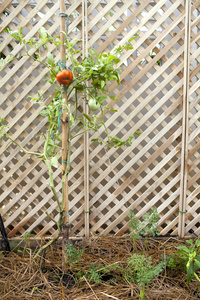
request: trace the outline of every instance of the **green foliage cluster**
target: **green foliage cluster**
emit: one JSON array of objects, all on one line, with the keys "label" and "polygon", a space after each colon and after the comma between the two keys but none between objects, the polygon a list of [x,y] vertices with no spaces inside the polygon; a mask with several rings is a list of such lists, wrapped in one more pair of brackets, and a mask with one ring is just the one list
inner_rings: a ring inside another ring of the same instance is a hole
[{"label": "green foliage cluster", "polygon": [[[112,81],[116,81],[119,86],[120,80],[120,69],[116,66],[120,61],[120,57],[124,50],[130,50],[134,48],[130,42],[138,36],[131,38],[125,46],[119,46],[114,49],[112,53],[103,53],[98,55],[95,49],[90,49],[88,56],[79,60],[76,59],[76,54],[80,52],[77,39],[70,41],[66,37],[66,47],[67,51],[66,58],[66,62],[70,61],[73,64],[71,70],[74,76],[73,81],[63,90],[66,92],[69,103],[65,108],[68,112],[69,135],[68,140],[69,144],[76,137],[87,131],[96,131],[103,126],[107,135],[107,139],[95,138],[93,141],[108,145],[110,147],[119,147],[127,145],[131,145],[132,140],[135,136],[140,134],[140,132],[131,135],[127,140],[123,140],[115,136],[111,137],[105,124],[104,119],[104,109],[115,112],[117,110],[109,108],[103,103],[108,97],[115,101],[119,101],[116,96],[109,93],[108,84]],[[61,96],[63,89],[56,81],[56,75],[62,68],[62,64],[57,63],[54,56],[51,52],[47,52],[47,48],[46,43],[49,42],[57,47],[61,44],[59,36],[52,37],[42,26],[38,33],[40,38],[32,37],[26,39],[23,34],[23,27],[16,31],[10,31],[10,35],[18,41],[24,48],[26,54],[19,54],[15,57],[11,54],[6,58],[1,60],[1,64],[0,68],[4,66],[14,59],[20,59],[24,56],[28,57],[46,67],[47,71],[45,81],[49,82],[54,87],[54,91],[52,101],[48,106],[44,105],[44,98],[39,90],[37,97],[30,97],[32,101],[35,101],[41,105],[41,115],[48,118],[49,128],[45,136],[46,145],[44,153],[37,155],[37,157],[53,162],[53,166],[58,166],[57,157],[56,153],[59,151],[60,120],[64,104]],[[101,115],[98,118],[96,114],[87,115],[84,112],[81,116],[78,108],[80,104],[79,101],[82,99],[87,102],[90,97],[95,98],[95,101],[100,104]],[[6,135],[6,128],[1,118],[0,136]],[[71,125],[79,131],[74,136],[70,136],[71,130]],[[74,94],[75,100],[71,100],[70,96]],[[31,54],[31,49],[35,49],[34,54]],[[81,96],[77,96],[81,91]],[[72,149],[69,145],[69,151]]]},{"label": "green foliage cluster", "polygon": [[82,249],[76,249],[71,243],[67,243],[66,247],[65,256],[66,263],[69,264],[70,269],[71,268],[76,264],[80,262],[81,258],[81,257],[83,254],[84,250]]},{"label": "green foliage cluster", "polygon": [[189,284],[193,278],[194,276],[200,283],[200,279],[198,275],[197,276],[197,271],[200,270],[200,239],[198,239],[194,242],[191,238],[190,240],[186,240],[186,241],[190,246],[188,247],[184,245],[181,245],[176,248],[180,250],[178,251],[168,259],[168,263],[167,266],[172,269],[179,267],[181,271],[182,270],[186,270],[187,274],[187,283]]},{"label": "green foliage cluster", "polygon": [[130,215],[129,226],[130,227],[132,231],[130,234],[131,237],[136,239],[141,238],[145,235],[151,235],[156,236],[154,235],[159,234],[159,230],[157,228],[159,219],[159,215],[156,207],[152,207],[150,211],[142,216],[143,222],[140,222],[139,220],[133,212],[132,208],[130,211]]},{"label": "green foliage cluster", "polygon": [[130,210],[129,223],[128,223],[131,230],[130,236],[133,240],[133,251],[135,251],[135,243],[136,239],[143,238],[141,237],[146,236],[146,239],[144,249],[144,253],[145,251],[145,250],[147,239],[149,235],[155,236],[156,234],[159,235],[159,231],[157,228],[159,219],[159,215],[156,207],[152,207],[150,211],[142,216],[143,222],[139,222],[141,221],[137,218],[132,209]]},{"label": "green foliage cluster", "polygon": [[152,280],[162,272],[166,264],[163,260],[157,265],[156,266],[152,265],[152,261],[151,257],[146,257],[143,253],[142,255],[134,253],[127,261],[129,268],[128,267],[129,272],[126,275],[127,281],[132,282],[137,282],[138,286],[142,286],[144,288],[143,289],[140,293],[140,298],[142,299],[146,299],[146,295],[148,287]]},{"label": "green foliage cluster", "polygon": [[0,125],[1,123],[0,130],[0,140],[2,140],[4,135],[5,137],[7,134],[7,130],[9,127],[9,125],[7,125],[3,124],[3,123],[5,119],[0,117]]},{"label": "green foliage cluster", "polygon": [[[143,254],[132,253],[134,254],[128,258],[126,262],[117,262],[110,265],[98,264],[91,263],[88,269],[84,269],[76,274],[74,275],[79,279],[84,276],[88,279],[95,283],[100,284],[102,283],[102,280],[105,275],[113,277],[113,276],[122,278],[130,284],[136,283],[143,288],[140,292],[140,299],[146,299],[146,295],[149,285],[153,279],[161,273],[163,269],[166,265],[166,261],[162,259],[159,264],[153,266],[151,257],[147,257],[145,253],[145,246]],[[136,217],[132,211],[130,211],[130,219],[129,226],[133,231],[131,235],[133,238],[133,244],[136,238],[141,238],[145,234],[148,236],[158,234],[157,228],[159,216],[157,210],[154,206],[150,212],[146,213],[143,217],[143,222],[141,223]],[[81,259],[84,250],[75,249],[71,244],[67,244],[67,248],[66,261],[71,267],[78,263]]]},{"label": "green foliage cluster", "polygon": [[160,273],[161,273],[165,265],[164,261],[160,262],[158,265],[154,266],[152,265],[152,261],[151,257],[147,257],[144,255],[142,255],[134,253],[131,257],[127,260],[128,266],[132,268],[134,272],[134,274],[133,278],[129,279],[132,280],[134,277],[134,282],[137,282],[139,286],[149,285],[152,280],[153,279]]},{"label": "green foliage cluster", "polygon": [[94,263],[91,263],[90,267],[89,265],[89,269],[86,275],[86,278],[89,279],[98,284],[102,283],[102,276],[107,273],[107,268],[102,268],[102,265],[100,264],[97,266],[96,267]]}]

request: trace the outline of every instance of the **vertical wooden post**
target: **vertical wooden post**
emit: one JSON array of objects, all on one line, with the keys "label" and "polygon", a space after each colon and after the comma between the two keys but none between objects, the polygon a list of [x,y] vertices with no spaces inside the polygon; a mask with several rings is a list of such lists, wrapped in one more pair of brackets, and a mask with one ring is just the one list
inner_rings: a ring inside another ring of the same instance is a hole
[{"label": "vertical wooden post", "polygon": [[185,22],[185,36],[184,59],[184,68],[183,91],[183,110],[182,133],[182,140],[181,163],[181,168],[180,191],[179,214],[179,224],[178,233],[180,237],[184,237],[185,233],[185,220],[186,208],[187,186],[187,175],[188,153],[188,124],[189,102],[189,77],[190,55],[190,42],[191,20],[191,0],[185,0],[185,15],[186,13]]},{"label": "vertical wooden post", "polygon": [[[64,272],[65,266],[65,254],[66,244],[69,238],[69,213],[68,192],[68,174],[65,178],[64,183],[64,193],[63,210],[64,208],[63,216],[62,237],[62,266]],[[68,143],[68,113],[66,109],[65,110],[67,103],[67,92],[63,91],[62,94],[62,99],[66,99],[65,100],[62,106],[62,174],[62,180],[65,173],[67,166],[66,161],[67,163]],[[65,2],[64,0],[60,0],[60,40],[62,44],[60,46],[60,59],[65,61],[66,59],[65,37],[64,33],[62,32],[66,32],[65,23],[66,25],[66,17],[64,13],[65,11]]]},{"label": "vertical wooden post", "polygon": [[[85,237],[89,239],[89,133],[85,131],[84,136],[84,205],[85,225]],[[82,37],[83,42],[82,44],[83,54],[83,58],[87,56],[88,54],[88,48],[87,43],[88,39],[87,20],[87,0],[82,0]],[[88,107],[87,102],[83,103],[83,107],[84,113],[88,114]]]}]

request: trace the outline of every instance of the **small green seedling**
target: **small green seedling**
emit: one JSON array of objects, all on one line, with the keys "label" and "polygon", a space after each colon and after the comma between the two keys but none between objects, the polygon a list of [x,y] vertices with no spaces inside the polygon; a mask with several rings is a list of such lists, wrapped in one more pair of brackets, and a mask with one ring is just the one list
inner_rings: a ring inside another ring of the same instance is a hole
[{"label": "small green seedling", "polygon": [[79,250],[74,247],[71,243],[67,243],[66,248],[65,256],[66,262],[67,263],[69,264],[70,269],[77,263],[79,263],[81,259],[81,257],[83,254],[84,250],[82,249]]},{"label": "small green seedling", "polygon": [[23,236],[24,245],[23,252],[23,258],[25,255],[28,244],[30,244],[30,238],[35,236],[36,235],[29,233],[31,232],[26,232]]},{"label": "small green seedling", "polygon": [[141,237],[146,236],[146,237],[144,249],[143,255],[144,254],[146,247],[147,240],[149,235],[153,235],[154,236],[159,234],[159,232],[157,228],[159,219],[159,215],[156,207],[152,207],[150,211],[151,212],[149,212],[142,216],[143,222],[140,222],[134,213],[132,209],[130,211],[129,223],[128,224],[132,231],[130,234],[130,236],[133,240],[133,252],[135,252],[135,243],[136,239],[143,238]]},{"label": "small green seedling", "polygon": [[142,291],[140,291],[140,298],[141,300],[145,300],[148,287],[152,280],[161,273],[165,265],[165,261],[161,261],[157,266],[152,265],[152,261],[151,257],[146,257],[143,253],[142,255],[134,253],[127,261],[128,265],[132,270],[131,274],[133,279],[129,278],[135,282],[137,282],[138,286],[142,286]]},{"label": "small green seedling", "polygon": [[191,245],[190,246],[189,249],[187,246],[183,245],[178,246],[178,247],[176,248],[180,250],[175,253],[175,257],[178,257],[185,265],[187,273],[187,283],[189,284],[194,276],[200,283],[200,279],[196,272],[196,271],[200,269],[200,239],[196,239],[195,244],[191,238],[190,240],[186,240],[187,243]]}]

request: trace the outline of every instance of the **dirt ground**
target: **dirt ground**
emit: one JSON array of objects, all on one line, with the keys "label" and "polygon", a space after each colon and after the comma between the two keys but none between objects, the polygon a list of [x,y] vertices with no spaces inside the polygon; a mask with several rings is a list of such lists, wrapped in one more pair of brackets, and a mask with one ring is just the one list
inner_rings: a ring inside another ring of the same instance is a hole
[{"label": "dirt ground", "polygon": [[[126,276],[122,276],[118,269],[110,267],[118,263],[122,268],[126,268],[126,262],[133,252],[133,244],[129,237],[94,237],[87,241],[83,241],[73,242],[73,247],[79,251],[82,250],[82,254],[78,259],[74,258],[75,264],[69,261],[66,264],[64,273],[62,270],[62,250],[59,243],[53,246],[48,248],[44,254],[35,261],[33,260],[34,254],[37,249],[32,248],[31,243],[15,245],[14,249],[6,256],[1,253],[0,260],[0,299],[9,300],[21,299],[20,300],[36,299],[40,300],[44,299],[67,300],[110,300],[114,299],[118,300],[139,299],[139,294],[142,288],[135,283],[128,280]],[[200,299],[200,294],[198,291],[200,283],[194,278],[188,286],[186,272],[178,269],[170,269],[166,266],[157,277],[153,279],[147,290],[146,299],[156,299],[160,300],[173,299]],[[161,257],[168,257],[177,250],[176,247],[183,244],[187,245],[185,241],[175,237],[158,237],[157,239],[149,238],[147,244],[146,255],[152,257],[152,263],[156,265],[161,261]],[[144,246],[144,240],[138,240],[136,244],[136,252],[141,254]],[[94,270],[98,270],[98,274],[94,273],[92,278],[88,274],[92,275],[91,264]],[[103,273],[104,266],[107,271]]]}]

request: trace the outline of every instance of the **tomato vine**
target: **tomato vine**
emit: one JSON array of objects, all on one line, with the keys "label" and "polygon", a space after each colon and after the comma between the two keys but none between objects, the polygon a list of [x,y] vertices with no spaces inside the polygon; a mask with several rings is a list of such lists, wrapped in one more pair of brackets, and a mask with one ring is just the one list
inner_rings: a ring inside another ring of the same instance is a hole
[{"label": "tomato vine", "polygon": [[[54,220],[60,233],[61,229],[63,214],[63,196],[61,202],[56,192],[53,180],[53,167],[59,167],[58,159],[60,155],[60,125],[62,112],[65,108],[68,113],[68,154],[67,163],[70,162],[71,150],[71,141],[78,136],[88,131],[98,131],[100,127],[104,127],[107,137],[106,139],[98,138],[92,139],[92,141],[107,145],[109,147],[117,147],[127,145],[131,145],[131,142],[139,132],[132,134],[127,140],[123,140],[115,136],[111,137],[104,121],[104,110],[117,111],[107,107],[104,103],[108,99],[118,101],[120,100],[109,92],[108,85],[111,81],[116,81],[120,86],[120,70],[117,65],[124,50],[128,50],[133,49],[131,41],[137,37],[131,38],[126,46],[118,46],[111,52],[98,54],[95,49],[90,49],[87,57],[81,59],[81,55],[77,58],[77,54],[81,53],[81,50],[77,48],[78,40],[71,41],[66,37],[66,51],[67,49],[66,61],[57,63],[53,53],[47,51],[47,43],[49,42],[59,48],[60,42],[59,37],[52,37],[43,27],[39,31],[39,38],[32,37],[27,40],[23,34],[23,30],[21,27],[18,31],[11,31],[10,34],[19,44],[23,45],[25,53],[22,55],[18,54],[15,58],[11,53],[6,59],[1,59],[1,64],[0,68],[2,68],[14,59],[20,60],[22,57],[26,56],[44,66],[47,70],[45,81],[55,88],[54,90],[51,103],[45,106],[45,100],[43,95],[39,90],[36,97],[29,96],[32,100],[41,105],[41,115],[48,119],[49,126],[44,136],[44,147],[42,153],[28,151],[11,138],[8,130],[10,125],[5,125],[4,119],[0,118],[0,138],[6,137],[10,142],[15,143],[25,152],[38,158],[43,159],[49,170],[50,184],[52,190],[59,207],[60,217],[58,221]],[[91,112],[88,114],[79,112],[79,108],[82,100],[88,103]],[[67,93],[68,104],[64,104],[65,102],[61,96],[63,92]],[[72,128],[76,128],[77,132],[71,137]],[[70,165],[68,164],[65,177],[69,171]],[[71,69],[67,68],[67,64],[71,64]],[[93,111],[99,111],[99,114],[94,114]]]}]

